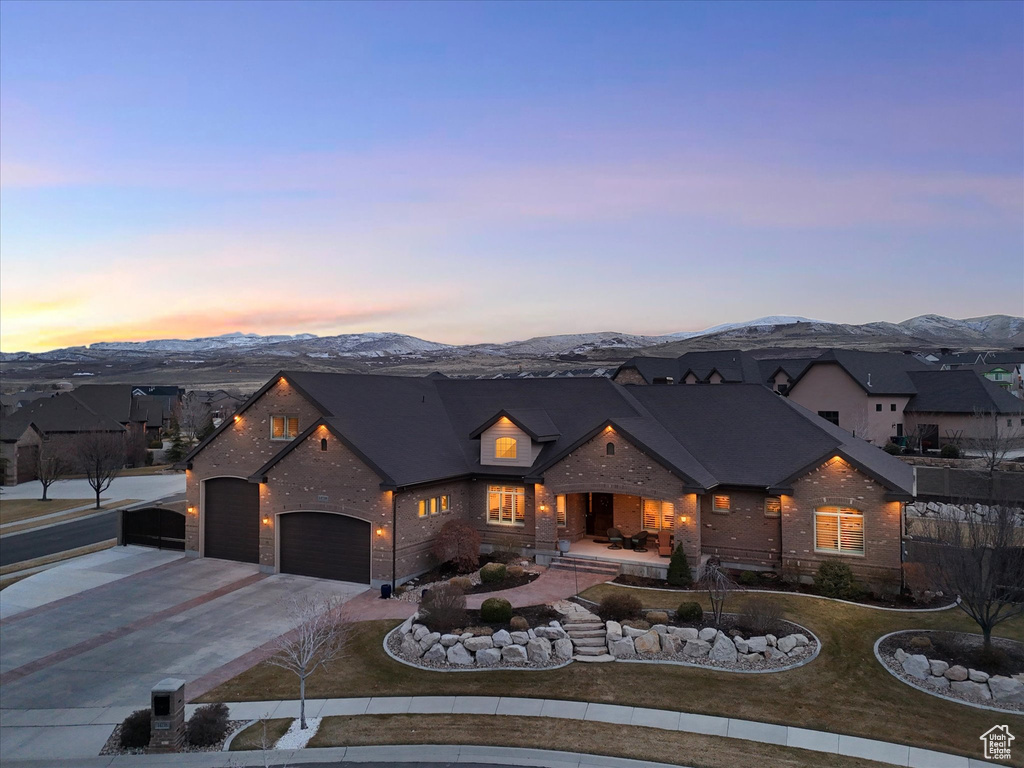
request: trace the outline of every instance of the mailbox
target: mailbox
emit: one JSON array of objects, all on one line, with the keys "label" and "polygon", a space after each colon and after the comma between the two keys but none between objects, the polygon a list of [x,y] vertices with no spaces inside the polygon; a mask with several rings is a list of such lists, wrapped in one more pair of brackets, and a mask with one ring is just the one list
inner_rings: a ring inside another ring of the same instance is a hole
[{"label": "mailbox", "polygon": [[156,753],[181,751],[185,736],[185,713],[184,679],[168,678],[159,682],[151,691],[151,738],[148,752]]}]

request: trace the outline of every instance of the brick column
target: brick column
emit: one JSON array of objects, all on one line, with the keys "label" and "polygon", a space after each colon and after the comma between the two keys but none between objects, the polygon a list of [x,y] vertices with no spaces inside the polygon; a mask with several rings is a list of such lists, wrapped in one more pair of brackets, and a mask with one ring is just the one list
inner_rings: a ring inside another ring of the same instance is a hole
[{"label": "brick column", "polygon": [[533,493],[535,528],[535,545],[538,550],[557,550],[557,525],[555,496],[551,493],[541,484],[535,484]]},{"label": "brick column", "polygon": [[677,508],[674,532],[676,545],[682,544],[691,566],[695,568],[699,566],[701,549],[700,522],[700,513],[697,493],[686,493],[681,497]]}]

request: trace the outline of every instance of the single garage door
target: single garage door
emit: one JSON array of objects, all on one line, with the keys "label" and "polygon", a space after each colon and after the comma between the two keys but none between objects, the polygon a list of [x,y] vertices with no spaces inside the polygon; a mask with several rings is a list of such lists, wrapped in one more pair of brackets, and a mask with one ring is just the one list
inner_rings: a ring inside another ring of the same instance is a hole
[{"label": "single garage door", "polygon": [[138,545],[155,547],[161,549],[185,550],[185,515],[170,509],[162,508],[146,508],[122,512],[122,540],[125,545]]},{"label": "single garage door", "polygon": [[370,560],[370,523],[346,516],[316,512],[296,512],[279,515],[280,553],[280,572],[329,579],[369,584]]},{"label": "single garage door", "polygon": [[204,556],[243,562],[258,563],[259,557],[259,486],[244,479],[230,478],[216,478],[205,481],[204,502],[204,515],[205,537]]}]

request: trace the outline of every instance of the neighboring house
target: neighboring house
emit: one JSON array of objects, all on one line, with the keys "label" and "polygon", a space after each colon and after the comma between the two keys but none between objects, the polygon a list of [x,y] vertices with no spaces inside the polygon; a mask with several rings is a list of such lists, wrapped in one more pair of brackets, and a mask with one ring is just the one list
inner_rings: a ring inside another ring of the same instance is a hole
[{"label": "neighboring house", "polygon": [[101,413],[118,422],[146,440],[155,439],[169,422],[172,412],[166,403],[175,401],[176,396],[143,394],[146,390],[170,389],[177,393],[178,387],[134,387],[130,385],[106,384],[88,384],[77,387],[73,392],[75,396],[97,413]]},{"label": "neighboring house", "polygon": [[847,562],[862,581],[890,589],[900,587],[902,502],[912,499],[912,468],[760,385],[668,387],[624,387],[608,379],[461,380],[295,372],[283,372],[267,383],[180,464],[187,470],[186,550],[192,554],[261,564],[261,569],[373,584],[403,581],[432,567],[431,543],[445,521],[459,518],[478,529],[485,548],[509,543],[525,551],[553,557],[558,539],[601,537],[613,526],[626,533],[670,531],[695,565],[709,554],[741,567],[769,568],[808,578],[825,559]]},{"label": "neighboring house", "polygon": [[53,390],[48,390],[44,391],[23,391],[12,394],[0,394],[0,415],[5,416],[15,412],[18,409],[39,399],[52,397],[57,393]]},{"label": "neighboring house", "polygon": [[939,361],[943,370],[973,370],[1002,387],[1018,398],[1024,398],[1024,349],[1004,352],[962,353],[943,355]]},{"label": "neighboring house", "polygon": [[210,391],[195,390],[189,393],[189,397],[198,397],[200,401],[209,411],[211,416],[218,421],[222,420],[234,413],[245,400],[242,396],[228,392],[222,389]]},{"label": "neighboring house", "polygon": [[27,424],[3,417],[0,421],[0,462],[3,468],[2,485],[14,485],[36,479],[37,469],[38,453],[42,438],[37,428],[31,423]]},{"label": "neighboring house", "polygon": [[697,384],[752,383],[764,384],[785,395],[791,382],[798,377],[814,358],[791,358],[773,357],[759,360],[743,350],[722,350],[703,352],[690,352],[675,358],[653,357],[634,357],[622,364],[612,375],[613,380],[621,384]]}]

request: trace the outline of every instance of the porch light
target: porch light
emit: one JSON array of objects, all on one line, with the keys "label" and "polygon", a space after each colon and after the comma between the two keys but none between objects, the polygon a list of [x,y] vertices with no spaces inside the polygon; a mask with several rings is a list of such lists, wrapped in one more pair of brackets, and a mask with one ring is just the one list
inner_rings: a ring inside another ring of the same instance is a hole
[{"label": "porch light", "polygon": [[688,521],[688,517],[686,516],[680,516],[679,518],[679,522],[684,523],[686,523]]},{"label": "porch light", "polygon": [[197,509],[193,506],[188,506],[186,511],[190,514],[195,514]]},{"label": "porch light", "polygon": [[385,529],[382,527],[378,527],[376,530],[376,535],[379,537],[383,537],[385,534]]},{"label": "porch light", "polygon": [[262,519],[263,525],[268,526],[270,525],[271,520],[269,516],[265,515]]},{"label": "porch light", "polygon": [[241,416],[237,414],[236,413],[233,417],[234,422],[237,423],[241,421]]}]

